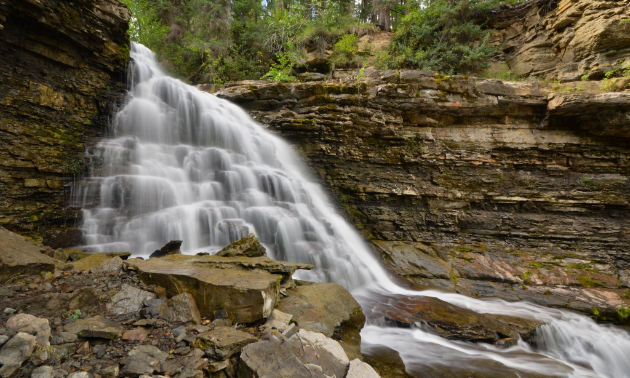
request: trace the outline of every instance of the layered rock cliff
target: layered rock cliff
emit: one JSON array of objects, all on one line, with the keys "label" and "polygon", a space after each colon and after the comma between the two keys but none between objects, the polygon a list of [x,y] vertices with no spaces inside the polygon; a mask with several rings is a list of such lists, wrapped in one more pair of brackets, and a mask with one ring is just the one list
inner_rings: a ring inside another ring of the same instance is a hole
[{"label": "layered rock cliff", "polygon": [[0,226],[26,234],[43,233],[46,242],[55,247],[69,245],[80,241],[81,232],[73,228],[81,212],[65,209],[66,197],[64,186],[79,178],[83,168],[83,154],[91,141],[103,135],[109,118],[125,90],[124,72],[129,54],[127,29],[131,13],[117,0],[77,1],[71,2],[52,0],[4,0],[0,4],[0,133]]},{"label": "layered rock cliff", "polygon": [[437,287],[473,295],[497,295],[510,300],[528,299],[551,306],[568,307],[591,312],[593,307],[616,311],[628,296],[619,286],[629,287],[630,254],[629,159],[630,93],[580,94],[554,93],[535,84],[503,82],[464,77],[447,77],[431,72],[407,71],[368,71],[361,81],[292,84],[245,82],[225,89],[217,94],[242,106],[267,127],[295,144],[306,158],[314,173],[332,190],[352,221],[375,246],[388,268],[418,287]]}]

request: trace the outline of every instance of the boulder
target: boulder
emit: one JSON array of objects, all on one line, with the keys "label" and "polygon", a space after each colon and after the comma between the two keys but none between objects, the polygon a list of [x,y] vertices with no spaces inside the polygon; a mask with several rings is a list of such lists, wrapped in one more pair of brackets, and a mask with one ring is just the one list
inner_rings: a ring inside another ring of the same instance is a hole
[{"label": "boulder", "polygon": [[98,370],[97,375],[101,376],[103,378],[114,378],[118,377],[120,369],[118,364],[114,364],[114,365],[105,366]]},{"label": "boulder", "polygon": [[[115,257],[117,257],[124,261],[124,257],[130,255],[127,253],[93,253],[86,257],[81,258],[78,260],[71,263],[74,269],[89,272],[98,266],[106,261],[110,260]],[[119,260],[115,260],[108,264],[116,264]]]},{"label": "boulder", "polygon": [[162,351],[158,348],[154,346],[150,345],[138,345],[129,352],[129,356],[137,355],[146,355],[158,360],[160,363],[164,363],[169,356],[168,353]]},{"label": "boulder", "polygon": [[[238,367],[238,377],[246,378],[263,377],[267,376],[272,377],[313,378],[313,374],[295,355],[291,349],[277,341],[262,341],[245,346],[241,354],[241,360]],[[324,378],[322,374],[316,378]]]},{"label": "boulder", "polygon": [[135,377],[142,375],[152,375],[156,371],[161,370],[161,365],[159,360],[149,356],[149,355],[142,353],[138,353],[136,354],[130,355],[125,359],[125,365],[122,370],[122,373],[124,376]]},{"label": "boulder", "polygon": [[142,302],[145,307],[140,310],[140,316],[146,319],[168,319],[169,315],[169,309],[166,303],[161,299],[147,299]]},{"label": "boulder", "polygon": [[95,274],[100,274],[107,273],[116,272],[121,270],[123,265],[123,261],[120,257],[116,256],[116,257],[111,258],[101,262],[101,263],[90,269],[90,273]]},{"label": "boulder", "polygon": [[172,323],[188,323],[192,322],[197,324],[201,324],[201,317],[194,298],[190,293],[182,293],[171,298],[167,301],[168,309],[168,321]]},{"label": "boulder", "polygon": [[120,290],[112,296],[106,306],[109,312],[116,315],[120,315],[137,312],[141,310],[145,300],[155,298],[155,294],[135,288],[135,287],[127,284],[123,284]]},{"label": "boulder", "polygon": [[[338,341],[326,337],[323,333],[312,332],[300,329],[297,335],[292,337],[290,340],[294,340],[295,336],[299,337],[304,354],[301,360],[305,363],[312,363],[320,365],[324,374],[331,376],[343,377],[348,369],[349,360],[344,350]],[[314,351],[314,355],[310,354]]]},{"label": "boulder", "polygon": [[19,308],[21,308],[36,316],[47,317],[60,317],[69,311],[73,311],[79,309],[86,313],[99,311],[99,299],[93,287],[84,287],[69,293],[52,293],[40,295],[27,299],[18,301]]},{"label": "boulder", "polygon": [[54,376],[54,371],[52,367],[50,366],[42,366],[33,370],[31,374],[31,378],[53,378]]},{"label": "boulder", "polygon": [[368,364],[359,360],[360,359],[355,359],[350,362],[347,374],[346,373],[346,378],[380,378],[380,375]]},{"label": "boulder", "polygon": [[28,359],[33,353],[35,349],[37,341],[36,337],[23,332],[19,332],[4,345],[0,351],[0,365],[3,365],[0,369],[0,377],[8,377],[12,375],[21,367],[22,363]]},{"label": "boulder", "polygon": [[137,270],[142,281],[146,284],[162,287],[169,298],[187,292],[193,296],[202,317],[213,318],[215,312],[221,309],[226,309],[232,321],[240,323],[249,323],[268,317],[276,304],[279,287],[292,282],[291,275],[298,269],[310,269],[313,265],[279,262],[266,257],[233,257],[172,255],[156,259],[143,260],[131,259],[126,262],[127,269]]},{"label": "boulder", "polygon": [[180,248],[183,241],[176,240],[168,242],[164,247],[163,247],[159,250],[154,251],[150,256],[150,258],[154,258],[161,257],[169,255],[172,255],[181,254]]},{"label": "boulder", "polygon": [[240,352],[243,347],[249,344],[256,342],[258,339],[248,333],[236,330],[230,327],[219,327],[211,331],[199,334],[198,337],[199,343],[203,348],[206,355],[218,360],[226,360],[236,353]]},{"label": "boulder", "polygon": [[217,251],[216,256],[227,257],[235,257],[240,256],[253,257],[257,257],[266,256],[266,250],[259,241],[255,235],[250,233],[243,238],[227,246],[218,252]]},{"label": "boulder", "polygon": [[51,336],[51,330],[48,319],[38,317],[24,313],[23,313],[12,316],[6,323],[6,328],[15,332],[24,332],[36,336],[37,342],[43,345],[50,345],[49,341]]},{"label": "boulder", "polygon": [[64,331],[77,334],[79,337],[113,339],[122,335],[125,330],[125,328],[115,321],[105,318],[99,315],[86,319],[80,319],[64,326]]},{"label": "boulder", "polygon": [[272,312],[264,326],[264,328],[269,329],[276,329],[280,332],[284,332],[288,328],[291,321],[294,315],[284,313],[276,309],[272,311]]},{"label": "boulder", "polygon": [[55,262],[52,258],[41,253],[40,248],[29,242],[24,237],[0,227],[0,282],[5,283],[11,279],[18,276],[33,275],[38,275],[43,272],[53,272],[55,268]]}]

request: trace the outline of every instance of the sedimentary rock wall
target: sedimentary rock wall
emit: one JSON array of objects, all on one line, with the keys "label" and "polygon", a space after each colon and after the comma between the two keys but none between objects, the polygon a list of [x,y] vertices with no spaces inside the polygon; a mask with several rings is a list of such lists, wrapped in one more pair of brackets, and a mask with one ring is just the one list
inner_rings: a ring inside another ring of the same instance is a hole
[{"label": "sedimentary rock wall", "polygon": [[63,246],[63,239],[68,238],[68,243],[76,242],[80,235],[76,230],[55,228],[74,225],[78,212],[63,209],[65,199],[63,186],[80,177],[86,144],[101,135],[125,87],[124,71],[128,57],[129,43],[127,33],[130,12],[116,0],[76,1],[72,2],[53,0],[4,0],[0,4],[0,125],[0,225],[22,233],[33,233],[49,229],[47,243]]},{"label": "sedimentary rock wall", "polygon": [[[616,290],[621,285],[629,286],[627,271],[630,267],[630,161],[630,93],[586,94],[555,93],[528,83],[509,83],[465,77],[446,77],[432,72],[410,71],[366,71],[366,79],[341,83],[264,84],[260,82],[242,82],[217,94],[242,106],[263,124],[294,143],[306,158],[316,176],[332,190],[352,221],[373,242],[388,267],[415,285],[440,287],[476,295],[500,295],[514,300],[527,298],[560,307],[570,303],[589,311],[594,303],[575,299],[581,295],[599,295],[596,287]],[[565,287],[580,289],[565,295],[549,296],[551,290]],[[623,291],[608,298],[618,308]]]},{"label": "sedimentary rock wall", "polygon": [[496,58],[507,63],[516,74],[541,74],[563,81],[578,81],[584,74],[590,74],[590,79],[600,80],[604,77],[605,72],[612,70],[620,61],[630,60],[630,22],[624,21],[630,18],[630,8],[625,0],[532,0],[513,7],[506,6],[497,9],[491,13],[488,26],[495,29],[490,42],[501,46],[502,54]]}]

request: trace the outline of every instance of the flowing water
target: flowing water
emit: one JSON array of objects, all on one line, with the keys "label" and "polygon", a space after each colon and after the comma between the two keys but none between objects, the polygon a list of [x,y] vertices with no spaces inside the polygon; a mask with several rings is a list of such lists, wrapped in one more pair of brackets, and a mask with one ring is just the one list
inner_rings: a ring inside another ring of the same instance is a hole
[{"label": "flowing water", "polygon": [[94,252],[133,251],[135,256],[145,257],[171,240],[183,240],[183,253],[213,252],[253,231],[267,248],[270,257],[281,260],[315,264],[315,270],[295,273],[299,279],[336,282],[351,290],[359,302],[373,304],[375,300],[385,305],[390,296],[430,296],[479,312],[535,318],[548,323],[539,330],[538,350],[521,341],[517,346],[503,349],[489,345],[450,341],[423,331],[421,327],[410,329],[392,328],[373,322],[362,331],[363,346],[384,345],[399,352],[409,371],[419,371],[428,366],[460,367],[465,370],[479,369],[487,362],[526,372],[569,377],[630,377],[630,335],[616,328],[601,326],[583,316],[524,303],[509,303],[499,300],[478,300],[459,295],[428,291],[409,291],[398,286],[365,245],[358,233],[334,211],[319,186],[308,179],[302,160],[285,142],[266,131],[237,106],[196,89],[166,75],[158,67],[153,53],[142,45],[133,44],[131,54],[133,60],[129,71],[130,99],[112,122],[112,138],[104,140],[93,151],[93,175],[73,192],[72,203],[84,209],[83,231],[86,249]]}]

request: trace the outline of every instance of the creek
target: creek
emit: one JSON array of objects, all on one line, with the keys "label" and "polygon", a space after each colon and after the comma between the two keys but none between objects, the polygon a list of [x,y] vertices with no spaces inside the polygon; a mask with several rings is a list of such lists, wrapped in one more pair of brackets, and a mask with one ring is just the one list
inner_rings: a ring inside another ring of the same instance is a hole
[{"label": "creek", "polygon": [[169,77],[161,71],[152,52],[140,44],[132,44],[129,74],[130,98],[112,122],[112,137],[101,141],[94,151],[94,174],[72,193],[72,206],[84,208],[83,225],[85,249],[95,252],[133,251],[136,257],[146,257],[171,240],[183,240],[182,253],[215,252],[250,233],[254,233],[266,247],[270,257],[280,260],[314,264],[313,271],[296,273],[296,279],[336,282],[347,288],[363,306],[387,306],[390,296],[430,296],[476,312],[532,318],[547,322],[538,330],[536,348],[522,341],[509,348],[447,340],[429,332],[421,325],[409,329],[392,327],[371,317],[362,332],[362,347],[367,350],[373,345],[383,345],[398,351],[410,373],[421,372],[425,366],[457,367],[467,371],[482,371],[487,362],[524,372],[563,377],[630,377],[630,335],[619,328],[598,324],[589,318],[566,311],[546,308],[523,302],[510,303],[495,299],[482,300],[436,291],[412,291],[399,286],[349,223],[333,209],[321,187],[309,177],[309,170],[301,157],[284,141],[265,130],[237,106]]}]

